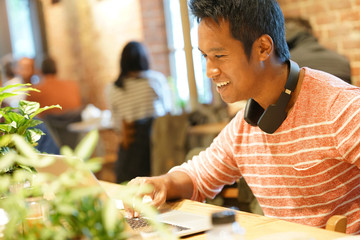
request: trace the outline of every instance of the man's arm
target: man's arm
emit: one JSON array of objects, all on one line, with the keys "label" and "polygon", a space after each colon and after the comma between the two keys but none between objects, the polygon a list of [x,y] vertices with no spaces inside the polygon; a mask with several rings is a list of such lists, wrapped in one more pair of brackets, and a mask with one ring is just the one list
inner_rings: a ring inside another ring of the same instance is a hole
[{"label": "man's arm", "polygon": [[193,193],[193,183],[191,179],[186,173],[178,171],[174,171],[163,175],[165,179],[167,187],[167,194],[166,198],[167,200],[178,199],[183,199],[185,198],[190,199]]}]

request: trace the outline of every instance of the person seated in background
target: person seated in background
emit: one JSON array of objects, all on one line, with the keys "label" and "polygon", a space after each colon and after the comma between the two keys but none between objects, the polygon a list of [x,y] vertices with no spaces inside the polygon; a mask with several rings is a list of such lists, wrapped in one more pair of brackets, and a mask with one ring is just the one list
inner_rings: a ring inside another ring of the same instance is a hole
[{"label": "person seated in background", "polygon": [[[11,85],[19,84],[23,83],[22,77],[16,76],[14,69],[14,64],[12,60],[7,60],[4,64],[3,66],[5,78],[4,77],[3,86],[5,87]],[[13,107],[17,107],[19,103],[20,100],[24,100],[26,97],[26,95],[24,94],[20,94],[15,96],[9,97],[4,99],[4,103],[9,106]]]},{"label": "person seated in background", "polygon": [[25,83],[38,84],[39,82],[39,77],[36,73],[35,75],[35,63],[34,59],[26,57],[23,57],[19,59],[17,63],[16,70],[17,75],[21,77],[24,84]]},{"label": "person seated in background", "polygon": [[[348,218],[347,233],[360,234],[360,129],[360,88],[349,84],[333,75],[306,67],[300,68],[291,59],[285,36],[285,21],[277,0],[218,0],[215,5],[213,0],[190,0],[189,5],[192,13],[198,20],[198,47],[206,61],[206,74],[215,83],[217,91],[225,102],[231,103],[242,100],[248,100],[245,109],[240,111],[220,133],[208,148],[181,165],[173,168],[167,173],[160,176],[134,178],[129,184],[149,184],[154,187],[148,195],[152,198],[151,204],[158,206],[171,199],[188,198],[199,201],[215,197],[227,185],[233,184],[237,179],[244,178],[260,204],[265,216],[271,217],[317,227],[325,227],[327,220],[334,215],[344,215]],[[128,213],[134,216],[139,215],[129,208]]]},{"label": "person seated in background", "polygon": [[332,50],[329,49],[321,45],[313,34],[312,26],[308,20],[298,17],[287,17],[285,20],[286,40],[290,51],[291,59],[299,64],[300,67],[309,67],[314,69],[321,70],[336,76],[348,83],[351,84],[351,69],[349,60],[345,57]]},{"label": "person seated in background", "polygon": [[105,95],[112,114],[115,129],[119,132],[121,141],[119,145],[117,159],[115,169],[116,181],[119,183],[130,180],[137,176],[150,176],[150,136],[152,124],[154,117],[165,114],[169,111],[169,100],[166,95],[170,93],[165,77],[161,73],[150,70],[150,66],[148,54],[145,47],[142,43],[135,41],[131,41],[125,45],[122,51],[120,62],[120,73],[115,82],[107,86]]},{"label": "person seated in background", "polygon": [[[38,145],[34,147],[40,152],[43,153],[55,154],[59,154],[60,150],[48,128],[45,124],[46,123],[42,123],[38,125],[37,124],[36,128],[42,130],[45,135],[41,136],[40,140],[38,141]],[[14,63],[11,59],[7,59],[5,62],[3,67],[5,75],[5,80],[2,87],[10,86],[8,85],[23,84],[23,79],[15,75],[14,67]],[[12,97],[5,98],[2,103],[15,108],[19,106],[19,101],[26,99],[26,92]]]},{"label": "person seated in background", "polygon": [[70,80],[64,80],[57,77],[57,69],[55,61],[51,57],[46,57],[42,62],[41,67],[42,77],[40,83],[34,86],[33,87],[41,91],[39,92],[32,92],[26,99],[30,101],[35,101],[39,103],[41,107],[59,104],[63,109],[56,108],[45,111],[38,115],[46,124],[52,134],[53,135],[58,146],[66,145],[72,148],[75,148],[80,139],[79,133],[71,132],[67,127],[70,123],[81,121],[81,112],[83,108],[82,99],[79,85],[76,81]]},{"label": "person seated in background", "polygon": [[82,99],[79,86],[77,82],[72,80],[65,80],[58,78],[57,73],[57,69],[55,61],[52,58],[48,57],[43,60],[41,67],[42,77],[40,83],[34,86],[37,89],[41,92],[32,92],[30,96],[29,95],[26,100],[39,102],[41,107],[59,104],[63,109],[54,108],[46,111],[38,116],[42,117],[46,114],[51,114],[55,115],[59,114],[63,114],[67,112],[80,110],[83,106],[82,103]]}]

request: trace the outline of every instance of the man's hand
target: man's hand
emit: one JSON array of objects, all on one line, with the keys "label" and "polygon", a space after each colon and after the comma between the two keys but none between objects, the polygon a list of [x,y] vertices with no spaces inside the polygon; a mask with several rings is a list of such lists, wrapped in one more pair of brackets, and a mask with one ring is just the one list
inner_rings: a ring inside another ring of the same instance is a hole
[{"label": "man's hand", "polygon": [[[146,185],[144,184],[150,185],[153,187],[152,191],[144,196],[139,195],[141,196],[139,197],[143,197],[144,201],[148,202],[152,205],[156,207],[160,207],[162,204],[166,202],[167,196],[167,190],[165,181],[166,177],[164,176],[160,176],[156,177],[138,177],[132,180],[127,184],[130,185]],[[130,206],[125,206],[125,207],[128,217],[139,217],[139,213],[134,211],[134,209]],[[148,198],[150,197],[151,199]]]},{"label": "man's hand", "polygon": [[[182,172],[172,172],[164,175],[153,177],[138,177],[130,181],[127,185],[150,185],[153,187],[151,192],[146,194],[138,195],[141,197],[148,196],[152,199],[148,203],[156,207],[159,207],[166,202],[166,200],[172,199],[189,198],[191,197],[193,189],[193,185],[191,180],[189,176]],[[138,217],[139,213],[135,212],[132,206],[125,206],[128,217]]]}]

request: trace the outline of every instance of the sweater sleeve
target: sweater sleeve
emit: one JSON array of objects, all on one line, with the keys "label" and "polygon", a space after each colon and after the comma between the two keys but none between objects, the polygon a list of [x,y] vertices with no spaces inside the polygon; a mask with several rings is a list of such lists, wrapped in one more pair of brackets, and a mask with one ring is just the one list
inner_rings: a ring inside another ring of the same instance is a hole
[{"label": "sweater sleeve", "polygon": [[333,103],[331,110],[331,114],[334,140],[338,151],[346,162],[353,164],[360,168],[360,98],[359,91],[355,92],[353,91],[343,91],[339,93],[337,98]]},{"label": "sweater sleeve", "polygon": [[238,122],[241,114],[238,114],[221,132],[214,140],[210,146],[199,154],[180,166],[174,167],[169,171],[181,171],[187,174],[192,180],[194,188],[193,194],[191,200],[204,201],[206,197],[209,198],[214,198],[222,189],[224,185],[231,185],[241,176],[234,157],[234,148]]}]

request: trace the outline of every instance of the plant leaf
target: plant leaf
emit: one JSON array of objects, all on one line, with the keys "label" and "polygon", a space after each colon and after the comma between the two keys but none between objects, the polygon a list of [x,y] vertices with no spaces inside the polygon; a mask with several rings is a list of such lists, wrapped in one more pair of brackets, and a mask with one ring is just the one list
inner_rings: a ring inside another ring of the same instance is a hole
[{"label": "plant leaf", "polygon": [[44,122],[38,119],[30,119],[29,122],[28,127],[30,127],[31,128],[43,123]]},{"label": "plant leaf", "polygon": [[9,124],[0,124],[0,131],[7,133],[8,133],[12,132],[10,131],[13,130],[13,126]]},{"label": "plant leaf", "polygon": [[45,133],[43,133],[43,131],[39,129],[33,128],[34,129],[29,129],[27,130],[27,134],[29,134],[30,142],[30,143],[34,143],[39,141],[42,135],[45,135]]},{"label": "plant leaf", "polygon": [[26,115],[30,115],[34,113],[40,109],[40,104],[37,102],[22,100],[19,103],[19,109],[22,114]]},{"label": "plant leaf", "polygon": [[24,95],[29,95],[28,91],[33,91],[40,92],[39,90],[28,86],[32,86],[31,85],[30,83],[26,83],[24,84],[14,84],[3,87],[0,88],[0,100],[1,102],[6,98],[14,96],[23,94]]},{"label": "plant leaf", "polygon": [[[18,154],[12,153],[11,152],[6,154],[5,154],[0,157],[0,169],[2,173],[3,171],[4,170],[8,169],[13,165],[14,165],[17,155]],[[5,170],[4,172],[6,172]]]},{"label": "plant leaf", "polygon": [[90,170],[93,172],[97,172],[98,171],[102,168],[103,158],[99,157],[95,157],[97,158],[92,158],[85,162],[85,166]]},{"label": "plant leaf", "polygon": [[37,153],[33,147],[32,145],[28,144],[22,136],[16,135],[12,135],[12,139],[14,143],[16,146],[17,150],[21,153],[26,157],[33,159],[37,159],[38,158],[38,154]]},{"label": "plant leaf", "polygon": [[86,135],[76,147],[75,150],[75,155],[84,160],[85,161],[90,158],[95,148],[98,141],[99,135],[98,131],[96,130],[92,130]]},{"label": "plant leaf", "polygon": [[104,225],[104,229],[105,228],[107,232],[113,232],[115,229],[116,225],[119,215],[118,216],[118,211],[114,202],[112,199],[108,199],[105,203],[105,206],[102,212],[102,217]]},{"label": "plant leaf", "polygon": [[35,116],[42,112],[50,109],[57,108],[62,109],[62,107],[61,106],[57,104],[57,105],[46,106],[38,109],[33,113],[30,115],[31,120],[34,116]]}]

